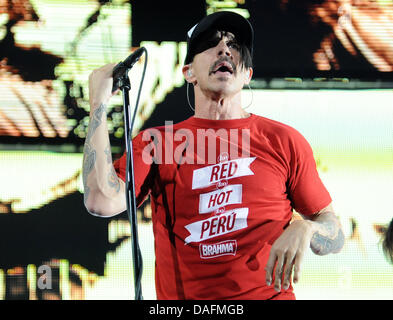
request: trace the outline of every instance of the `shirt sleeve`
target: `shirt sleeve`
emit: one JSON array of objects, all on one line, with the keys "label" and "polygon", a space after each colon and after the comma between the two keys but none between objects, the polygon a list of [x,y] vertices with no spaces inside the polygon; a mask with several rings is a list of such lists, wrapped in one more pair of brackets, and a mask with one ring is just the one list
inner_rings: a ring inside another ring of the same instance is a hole
[{"label": "shirt sleeve", "polygon": [[311,146],[303,136],[296,131],[294,135],[290,139],[291,148],[290,170],[288,182],[288,193],[292,203],[292,207],[298,212],[304,215],[311,215],[318,212],[327,206],[332,202],[331,196],[321,180],[319,175]]},{"label": "shirt sleeve", "polygon": [[[138,207],[144,202],[151,190],[152,185],[154,178],[154,173],[153,162],[150,144],[151,142],[150,140],[146,141],[143,140],[143,131],[132,139],[133,155],[134,174],[135,188],[135,192],[137,204]],[[126,164],[127,156],[126,151],[122,156],[113,163],[116,172],[119,178],[125,181],[126,179]]]}]

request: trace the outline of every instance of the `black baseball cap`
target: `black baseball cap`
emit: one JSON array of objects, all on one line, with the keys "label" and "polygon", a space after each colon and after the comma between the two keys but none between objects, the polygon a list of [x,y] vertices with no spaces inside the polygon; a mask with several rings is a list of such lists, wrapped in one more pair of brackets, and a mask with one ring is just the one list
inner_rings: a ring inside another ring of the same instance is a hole
[{"label": "black baseball cap", "polygon": [[253,39],[254,31],[249,21],[239,14],[229,11],[219,11],[205,17],[188,31],[187,36],[187,54],[185,60],[185,64],[191,63],[195,55],[197,54],[196,49],[199,39],[208,31],[212,29],[227,31],[233,33],[240,44],[244,44],[250,52],[252,57],[253,51]]}]

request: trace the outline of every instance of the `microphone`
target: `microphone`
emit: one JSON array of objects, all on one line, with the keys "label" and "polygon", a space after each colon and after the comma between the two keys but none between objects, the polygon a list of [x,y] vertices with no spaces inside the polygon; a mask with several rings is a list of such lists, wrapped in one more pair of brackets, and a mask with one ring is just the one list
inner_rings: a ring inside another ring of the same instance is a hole
[{"label": "microphone", "polygon": [[122,79],[124,76],[133,66],[140,58],[142,55],[145,48],[141,47],[128,56],[125,60],[117,64],[113,69],[112,78],[113,76],[113,82],[112,93],[116,91],[121,85],[122,81]]}]

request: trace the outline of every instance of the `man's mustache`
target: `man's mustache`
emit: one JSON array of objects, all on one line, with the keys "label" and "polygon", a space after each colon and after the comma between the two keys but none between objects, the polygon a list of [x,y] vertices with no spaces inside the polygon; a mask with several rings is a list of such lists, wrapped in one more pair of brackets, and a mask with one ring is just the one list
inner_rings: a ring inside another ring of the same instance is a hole
[{"label": "man's mustache", "polygon": [[209,71],[209,75],[213,74],[218,65],[223,62],[227,62],[232,66],[233,74],[237,75],[236,74],[237,69],[235,64],[234,63],[230,58],[226,57],[223,57],[219,59],[210,67]]}]

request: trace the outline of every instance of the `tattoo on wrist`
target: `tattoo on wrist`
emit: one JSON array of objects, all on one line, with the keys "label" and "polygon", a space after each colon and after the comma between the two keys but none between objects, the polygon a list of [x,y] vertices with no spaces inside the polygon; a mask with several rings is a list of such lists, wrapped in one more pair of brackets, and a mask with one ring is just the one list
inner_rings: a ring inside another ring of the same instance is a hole
[{"label": "tattoo on wrist", "polygon": [[345,238],[343,233],[341,229],[335,221],[330,220],[321,223],[325,229],[327,234],[325,235],[320,234],[318,231],[313,234],[310,244],[310,246],[313,252],[318,255],[325,255],[329,253],[335,253],[339,252],[342,247],[344,243]]}]

